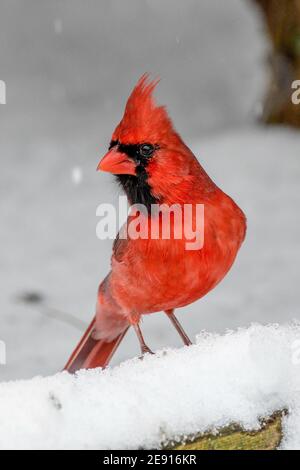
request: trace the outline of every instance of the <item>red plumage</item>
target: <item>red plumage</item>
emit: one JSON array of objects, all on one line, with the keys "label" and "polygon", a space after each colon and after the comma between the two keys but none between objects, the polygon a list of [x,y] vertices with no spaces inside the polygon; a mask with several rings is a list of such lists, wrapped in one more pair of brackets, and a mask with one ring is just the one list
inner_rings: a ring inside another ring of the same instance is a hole
[{"label": "red plumage", "polygon": [[[137,84],[127,102],[123,118],[112,135],[112,147],[99,164],[98,168],[119,175],[130,203],[142,202],[148,198],[169,206],[177,203],[181,208],[185,204],[203,204],[205,213],[204,226],[204,244],[202,249],[186,250],[187,238],[155,239],[125,239],[117,238],[114,245],[110,272],[100,286],[95,319],[88,332],[72,355],[66,367],[70,372],[82,367],[86,368],[106,365],[129,327],[133,325],[140,336],[138,324],[142,315],[162,311],[166,312],[183,338],[185,334],[172,313],[175,308],[187,305],[202,297],[221,281],[232,265],[246,233],[246,220],[243,213],[231,198],[219,189],[209,177],[193,154],[175,130],[165,108],[155,104],[152,95],[157,82],[150,82],[145,74]],[[153,155],[147,160],[127,154],[127,149],[140,148],[142,144],[152,144]],[[140,217],[141,224],[146,226],[157,225],[161,229],[162,218],[148,214]],[[173,236],[175,219],[170,217],[170,229]],[[143,351],[148,348],[139,337]],[[129,222],[134,218],[129,216]]]}]

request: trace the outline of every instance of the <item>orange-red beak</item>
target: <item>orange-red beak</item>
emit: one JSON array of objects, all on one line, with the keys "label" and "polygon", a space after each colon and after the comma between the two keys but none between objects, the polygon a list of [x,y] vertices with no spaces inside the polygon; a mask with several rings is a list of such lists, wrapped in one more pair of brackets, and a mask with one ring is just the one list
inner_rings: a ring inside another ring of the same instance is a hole
[{"label": "orange-red beak", "polygon": [[114,147],[108,151],[104,157],[101,160],[98,165],[97,170],[100,170],[114,174],[119,174],[136,175],[136,168],[134,162],[124,153],[116,151],[118,149]]}]

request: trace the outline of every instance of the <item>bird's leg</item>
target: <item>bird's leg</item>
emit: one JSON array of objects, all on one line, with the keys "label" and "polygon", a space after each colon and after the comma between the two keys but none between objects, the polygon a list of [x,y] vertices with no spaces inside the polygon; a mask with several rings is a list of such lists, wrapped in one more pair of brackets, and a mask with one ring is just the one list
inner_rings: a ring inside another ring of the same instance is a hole
[{"label": "bird's leg", "polygon": [[146,344],[143,337],[139,324],[140,323],[137,323],[133,325],[133,326],[137,336],[140,344],[142,355],[146,354],[147,353],[154,354],[151,350]]},{"label": "bird's leg", "polygon": [[188,345],[192,345],[192,343],[180,324],[178,320],[174,314],[174,310],[172,309],[170,310],[166,310],[165,312],[169,318],[179,334],[183,341],[185,345],[190,346]]}]

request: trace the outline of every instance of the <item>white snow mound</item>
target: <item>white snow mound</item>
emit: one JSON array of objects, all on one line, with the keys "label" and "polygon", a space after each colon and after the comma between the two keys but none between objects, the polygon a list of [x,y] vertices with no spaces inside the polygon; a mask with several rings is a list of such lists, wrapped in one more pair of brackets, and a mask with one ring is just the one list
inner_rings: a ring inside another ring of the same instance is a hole
[{"label": "white snow mound", "polygon": [[64,372],[51,377],[37,377],[27,381],[0,383],[0,448],[5,449],[118,449],[160,448],[162,441],[176,439],[182,436],[209,430],[235,422],[247,429],[258,428],[260,417],[265,417],[280,409],[287,408],[290,414],[284,419],[284,437],[281,447],[285,449],[300,449],[300,323],[285,326],[272,325],[266,326],[256,325],[222,335],[202,333],[197,337],[197,344],[175,350],[162,350],[154,356],[146,356],[142,361],[136,358],[110,369],[83,371],[74,376]]}]

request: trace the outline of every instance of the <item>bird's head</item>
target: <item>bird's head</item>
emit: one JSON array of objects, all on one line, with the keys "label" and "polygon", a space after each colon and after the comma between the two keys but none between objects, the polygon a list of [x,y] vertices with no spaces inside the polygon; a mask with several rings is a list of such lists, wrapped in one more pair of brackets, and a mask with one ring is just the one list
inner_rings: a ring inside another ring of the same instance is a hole
[{"label": "bird's head", "polygon": [[158,106],[153,99],[153,91],[159,81],[150,81],[147,75],[143,75],[133,90],[127,102],[123,118],[116,128],[112,136],[108,152],[101,160],[97,169],[115,174],[119,182],[125,191],[131,204],[144,204],[148,209],[153,203],[172,202],[172,196],[177,193],[184,197],[183,190],[190,191],[190,184],[197,169],[201,168],[196,159],[175,130],[164,106]]}]

